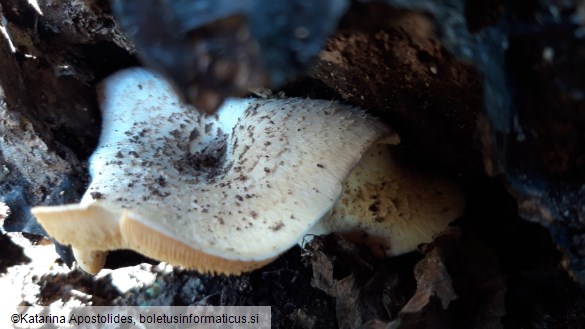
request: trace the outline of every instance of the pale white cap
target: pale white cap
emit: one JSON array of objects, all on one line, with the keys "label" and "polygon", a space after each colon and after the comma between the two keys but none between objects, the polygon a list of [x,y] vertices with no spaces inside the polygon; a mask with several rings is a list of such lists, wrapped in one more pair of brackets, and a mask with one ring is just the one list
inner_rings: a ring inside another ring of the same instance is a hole
[{"label": "pale white cap", "polygon": [[35,208],[31,210],[41,225],[60,243],[71,245],[86,271],[96,273],[103,265],[103,252],[116,249],[131,249],[151,257],[204,272],[223,273],[240,273],[266,264],[300,240],[321,218],[330,213],[342,193],[344,182],[365,151],[381,140],[398,142],[398,137],[392,129],[357,109],[330,101],[301,99],[235,100],[228,102],[215,116],[206,116],[191,108],[183,106],[163,79],[143,69],[131,69],[116,74],[105,81],[100,92],[103,117],[103,128],[100,142],[90,161],[91,183],[80,204]]}]

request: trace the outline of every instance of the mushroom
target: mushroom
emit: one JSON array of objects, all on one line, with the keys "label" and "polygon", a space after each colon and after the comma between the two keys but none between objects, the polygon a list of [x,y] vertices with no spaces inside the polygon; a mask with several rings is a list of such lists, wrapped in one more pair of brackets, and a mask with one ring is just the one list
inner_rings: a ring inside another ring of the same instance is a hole
[{"label": "mushroom", "polygon": [[463,197],[454,184],[442,178],[412,174],[393,162],[388,146],[399,143],[398,135],[389,127],[358,109],[330,101],[301,99],[229,100],[214,116],[206,116],[182,104],[165,81],[149,71],[137,68],[118,73],[107,79],[100,89],[103,129],[99,144],[90,161],[91,183],[79,204],[35,207],[31,211],[48,233],[61,243],[71,245],[81,268],[95,274],[103,267],[108,250],[131,249],[150,257],[204,272],[234,274],[254,269],[270,262],[309,233],[339,232],[349,236],[355,235],[387,256],[413,250],[417,244],[430,241],[433,235],[462,213]]}]

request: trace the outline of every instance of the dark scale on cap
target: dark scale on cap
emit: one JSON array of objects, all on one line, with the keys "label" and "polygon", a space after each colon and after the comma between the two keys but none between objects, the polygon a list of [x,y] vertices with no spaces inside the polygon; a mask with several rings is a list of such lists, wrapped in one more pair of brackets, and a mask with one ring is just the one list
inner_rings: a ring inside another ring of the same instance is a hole
[{"label": "dark scale on cap", "polygon": [[189,138],[189,142],[191,142],[197,139],[198,137],[199,139],[200,134],[198,130],[197,129],[193,129],[190,133]]},{"label": "dark scale on cap", "polygon": [[155,179],[155,181],[158,185],[162,187],[166,187],[167,183],[165,178],[161,176],[159,176],[159,177]]},{"label": "dark scale on cap", "polygon": [[211,131],[211,130],[213,127],[213,123],[209,123],[204,126],[204,133],[207,135],[209,135]]},{"label": "dark scale on cap", "polygon": [[278,221],[278,222],[271,226],[269,228],[275,232],[279,231],[281,229],[285,226],[283,222],[282,221]]},{"label": "dark scale on cap", "polygon": [[171,136],[172,136],[177,139],[181,137],[182,134],[181,134],[180,130],[176,129],[175,129],[170,132]]},{"label": "dark scale on cap", "polygon": [[93,199],[96,200],[104,199],[105,198],[104,194],[103,194],[99,192],[91,192],[90,194]]}]

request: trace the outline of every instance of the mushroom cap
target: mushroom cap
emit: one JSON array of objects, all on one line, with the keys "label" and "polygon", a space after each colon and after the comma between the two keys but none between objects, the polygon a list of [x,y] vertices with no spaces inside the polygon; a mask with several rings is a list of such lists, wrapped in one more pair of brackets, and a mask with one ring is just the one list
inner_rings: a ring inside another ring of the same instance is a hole
[{"label": "mushroom cap", "polygon": [[419,244],[432,242],[434,235],[444,230],[449,223],[463,214],[465,204],[463,194],[455,183],[444,177],[401,166],[393,157],[389,145],[377,144],[369,149],[344,182],[343,195],[333,208],[330,215],[321,220],[311,231],[315,234],[337,232],[349,240],[368,245],[377,256],[397,256],[417,249]]},{"label": "mushroom cap", "polygon": [[132,249],[150,257],[206,272],[223,273],[240,273],[266,264],[293,245],[329,212],[340,196],[344,180],[358,162],[363,152],[377,142],[399,142],[392,129],[354,108],[330,101],[301,99],[233,100],[224,105],[215,116],[206,116],[191,108],[182,105],[166,81],[151,72],[141,69],[130,69],[116,74],[106,80],[101,89],[103,127],[99,145],[90,160],[91,183],[80,204],[49,207],[35,207],[32,211],[46,231],[60,243],[72,245],[83,260],[83,267],[93,272],[102,267],[100,251],[119,249]]}]

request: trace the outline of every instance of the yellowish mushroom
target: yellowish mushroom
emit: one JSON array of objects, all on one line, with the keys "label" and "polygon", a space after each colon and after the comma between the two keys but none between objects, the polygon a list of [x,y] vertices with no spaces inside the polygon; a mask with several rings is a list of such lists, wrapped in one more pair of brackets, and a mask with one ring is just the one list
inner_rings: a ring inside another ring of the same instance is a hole
[{"label": "yellowish mushroom", "polygon": [[215,116],[206,116],[189,107],[183,106],[163,79],[143,69],[131,69],[116,74],[105,81],[100,90],[103,126],[100,142],[90,161],[91,184],[79,204],[33,208],[32,212],[49,234],[62,244],[71,245],[82,268],[95,274],[103,267],[107,250],[131,249],[150,257],[203,272],[235,274],[254,269],[268,263],[310,233],[339,232],[366,242],[385,255],[394,255],[413,250],[417,244],[430,241],[433,235],[462,213],[463,201],[461,193],[451,182],[437,177],[416,175],[401,168],[392,161],[388,145],[399,143],[399,138],[392,129],[357,109],[334,102],[308,99],[233,100],[225,104]]}]

